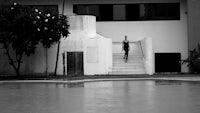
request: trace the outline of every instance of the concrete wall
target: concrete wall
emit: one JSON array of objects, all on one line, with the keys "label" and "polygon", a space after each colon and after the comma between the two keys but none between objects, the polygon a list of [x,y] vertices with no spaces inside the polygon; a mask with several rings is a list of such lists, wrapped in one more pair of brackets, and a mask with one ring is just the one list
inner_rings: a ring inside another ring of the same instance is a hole
[{"label": "concrete wall", "polygon": [[[20,69],[21,74],[36,74],[34,73],[41,74],[45,74],[46,70],[46,67],[48,67],[48,70],[53,70],[55,65],[50,64],[47,62],[51,62],[55,64],[55,58],[56,54],[53,54],[51,56],[47,56],[49,57],[48,59],[50,60],[51,58],[51,61],[46,61],[46,49],[41,46],[39,44],[35,51],[35,53],[28,57],[25,55],[24,54],[21,66],[21,71]],[[9,61],[7,55],[6,57],[5,51],[4,49],[0,49],[0,75],[14,75],[15,73],[14,68],[9,65]],[[47,50],[48,54],[51,53],[54,48],[53,46],[52,48]],[[13,56],[11,51],[11,56],[14,57],[15,57],[13,53]],[[54,57],[53,59],[50,57]],[[53,51],[55,53],[57,52],[55,52]]]},{"label": "concrete wall", "polygon": [[[59,58],[58,62],[57,73],[59,75],[63,75],[63,62],[62,53],[73,52],[83,52],[84,56],[83,55],[84,69],[84,74],[88,75],[103,74],[108,74],[109,71],[111,71],[112,63],[112,43],[111,39],[108,39],[96,34],[96,18],[93,16],[69,16],[69,21],[70,27],[69,31],[70,33],[69,37],[61,39],[60,48]],[[44,48],[40,45],[36,48],[35,54],[33,54],[29,57],[28,57],[24,55],[23,60],[23,62],[20,70],[21,74],[47,74],[53,74],[55,69],[56,58],[57,52],[57,44],[55,44],[55,45],[48,49]],[[5,54],[2,54],[6,52],[5,51],[1,46],[0,53],[0,75],[11,75],[15,74],[15,72],[11,66],[10,67],[8,59]],[[67,74],[67,61],[65,64],[66,69],[66,73],[64,74]],[[66,56],[66,61],[71,59],[68,59]],[[14,53],[13,56],[14,58]]]},{"label": "concrete wall", "polygon": [[142,48],[144,52],[143,51],[144,57],[145,70],[146,74],[147,74],[151,75],[155,73],[155,65],[154,56],[155,58],[154,54],[152,42],[152,38],[150,37],[146,37],[140,41]]},{"label": "concrete wall", "polygon": [[[155,21],[134,21],[124,22],[126,21],[120,22],[97,22],[96,28],[98,33],[106,37],[110,38],[115,42],[120,42],[124,39],[124,35],[127,35],[129,40],[132,41],[136,41],[141,39],[145,37],[152,37],[153,43],[153,48],[154,52],[180,52],[181,54],[181,59],[185,59],[188,55],[188,44],[187,15],[184,13],[187,12],[187,1],[185,0],[66,0],[65,5],[65,9],[64,14],[73,15],[72,8],[73,10],[73,4],[93,4],[126,3],[161,3],[170,2],[181,2],[181,20]],[[198,33],[199,24],[195,25],[198,20],[198,19],[194,18],[199,14],[198,8],[199,10],[199,1],[197,0],[188,0],[189,2],[189,15],[191,16],[189,19],[190,26],[189,27],[189,33],[190,39],[195,41],[191,41],[190,40],[190,45],[191,45],[196,42],[199,38],[198,37]],[[40,4],[45,5],[58,5],[59,7],[59,12],[63,11],[62,10],[62,0],[12,0],[10,1],[15,1],[22,4],[29,5],[36,5]],[[182,66],[182,72],[187,72],[187,68],[184,66]],[[56,48],[52,46],[52,50],[47,50],[53,53]],[[0,3],[4,3],[5,4],[9,2],[6,0],[2,0]],[[38,67],[39,69],[43,69],[45,64],[43,63],[40,65],[43,67]],[[52,65],[48,64],[51,68],[48,69],[50,70],[54,69]],[[191,13],[195,10],[197,10],[193,13]],[[54,60],[50,60],[51,63]],[[192,21],[195,19],[195,22]],[[195,38],[191,38],[191,36],[193,37]],[[194,36],[191,35],[194,34]],[[192,6],[194,5],[195,7]],[[40,53],[43,54],[45,53]]]},{"label": "concrete wall", "polygon": [[189,28],[188,26],[189,30],[188,29],[189,33],[189,50],[193,50],[196,46],[197,47],[198,42],[200,45],[200,0],[188,0],[188,18]]},{"label": "concrete wall", "polygon": [[[181,4],[180,8],[181,15],[181,19],[179,20],[170,20],[162,21],[164,20],[156,21],[125,21],[103,22],[97,22],[97,32],[106,37],[110,38],[115,42],[121,42],[124,38],[125,35],[127,35],[129,40],[132,41],[137,41],[142,39],[145,37],[152,37],[153,43],[153,48],[154,52],[171,52],[169,53],[177,52],[181,53],[181,59],[184,59],[188,57],[188,37],[187,14],[184,12],[187,12],[187,1],[185,0],[116,0],[100,0],[102,1],[96,0],[67,0],[68,7],[67,8],[67,14],[73,14],[72,11],[73,7],[71,6],[74,4],[107,4],[112,3],[110,4],[125,3],[161,3],[176,2],[180,2]],[[187,68],[184,64],[182,67],[182,72],[187,72],[188,70]]]},{"label": "concrete wall", "polygon": [[97,36],[93,38],[89,38],[85,40],[84,41],[84,70],[86,75],[96,75],[107,74],[112,71],[112,40],[107,38],[102,37],[98,35]]}]

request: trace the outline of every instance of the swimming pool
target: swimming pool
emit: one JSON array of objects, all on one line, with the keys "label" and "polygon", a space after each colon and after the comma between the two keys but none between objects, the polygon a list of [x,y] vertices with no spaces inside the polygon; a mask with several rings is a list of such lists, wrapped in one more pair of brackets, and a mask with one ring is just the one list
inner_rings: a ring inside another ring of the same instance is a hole
[{"label": "swimming pool", "polygon": [[0,112],[3,113],[200,113],[200,82],[192,82],[174,81],[152,80],[144,80],[140,81],[110,81],[88,82],[71,83],[67,84],[59,83],[0,83]]}]

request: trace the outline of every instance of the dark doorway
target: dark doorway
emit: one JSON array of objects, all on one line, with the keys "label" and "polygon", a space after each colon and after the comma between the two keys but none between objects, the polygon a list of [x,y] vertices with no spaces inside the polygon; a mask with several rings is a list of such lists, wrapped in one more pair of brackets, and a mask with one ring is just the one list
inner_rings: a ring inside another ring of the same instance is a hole
[{"label": "dark doorway", "polygon": [[82,76],[84,75],[83,64],[83,52],[67,52],[67,76]]},{"label": "dark doorway", "polygon": [[181,62],[180,64],[181,58],[181,54],[179,53],[155,53],[155,72],[159,72],[157,73],[162,72],[181,72]]}]

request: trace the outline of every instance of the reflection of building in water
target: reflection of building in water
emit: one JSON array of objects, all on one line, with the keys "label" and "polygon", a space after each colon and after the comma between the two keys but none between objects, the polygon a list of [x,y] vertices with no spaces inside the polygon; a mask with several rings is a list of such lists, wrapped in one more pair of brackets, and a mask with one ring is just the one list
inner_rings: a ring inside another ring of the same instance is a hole
[{"label": "reflection of building in water", "polygon": [[[161,62],[166,59],[159,60],[154,58],[154,54],[167,53],[176,53],[180,54],[180,58],[175,61],[178,62],[188,57],[188,50],[192,49],[200,42],[198,29],[200,29],[199,16],[197,12],[200,10],[198,6],[199,2],[200,1],[188,0],[116,0],[118,1],[111,0],[65,0],[64,7],[65,5],[64,14],[69,16],[70,30],[71,35],[65,40],[61,40],[61,43],[57,73],[62,76],[63,72],[62,52],[66,57],[66,63],[64,63],[66,70],[66,74],[73,76],[82,75],[120,74],[153,74],[160,71],[154,71],[158,66],[154,62]],[[45,73],[46,66],[49,74],[54,72],[57,46],[56,45],[48,50],[48,57],[45,57],[45,49],[38,47],[35,54],[28,58],[24,58],[21,72],[25,74]],[[15,0],[15,2],[19,2],[19,4],[28,5],[32,5],[32,7],[42,7],[43,9],[49,7],[62,13],[63,0],[45,0],[41,1],[37,0]],[[125,35],[127,35],[130,42],[130,53],[128,63],[124,63],[121,43]],[[5,57],[1,54],[0,58],[1,74],[11,74],[15,72],[12,69],[8,64]],[[179,70],[173,70],[176,72],[188,72],[186,65],[177,65]],[[174,60],[173,57],[169,62]],[[159,65],[159,67],[163,67],[163,65]],[[1,48],[1,53],[4,52]]]},{"label": "reflection of building in water", "polygon": [[83,88],[84,86],[84,82],[78,82],[76,83],[69,83],[67,84],[67,88]]},{"label": "reflection of building in water", "polygon": [[184,82],[183,81],[171,80],[155,80],[155,85],[180,85]]}]

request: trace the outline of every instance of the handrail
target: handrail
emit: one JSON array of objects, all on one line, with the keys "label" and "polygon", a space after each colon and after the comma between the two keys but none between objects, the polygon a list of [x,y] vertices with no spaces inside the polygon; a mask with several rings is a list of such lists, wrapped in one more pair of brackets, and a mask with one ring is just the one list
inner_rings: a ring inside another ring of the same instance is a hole
[{"label": "handrail", "polygon": [[141,41],[139,41],[140,46],[142,53],[143,58],[145,58],[144,52],[142,46]]},{"label": "handrail", "polygon": [[[137,41],[129,41],[129,43],[138,43],[139,41],[139,45],[142,53],[142,57],[145,58],[144,52],[142,47],[141,40]],[[120,41],[116,42],[111,42],[117,44],[121,44],[123,42],[118,42]]]}]

